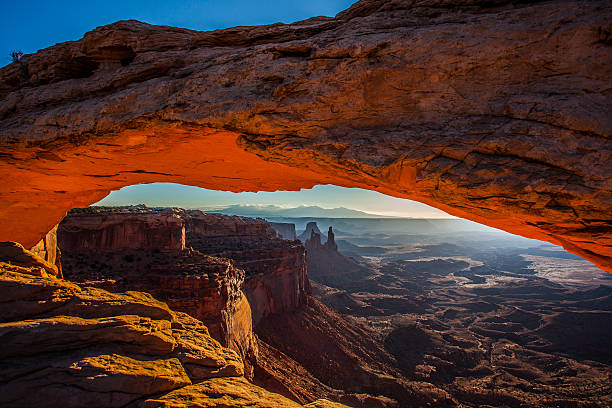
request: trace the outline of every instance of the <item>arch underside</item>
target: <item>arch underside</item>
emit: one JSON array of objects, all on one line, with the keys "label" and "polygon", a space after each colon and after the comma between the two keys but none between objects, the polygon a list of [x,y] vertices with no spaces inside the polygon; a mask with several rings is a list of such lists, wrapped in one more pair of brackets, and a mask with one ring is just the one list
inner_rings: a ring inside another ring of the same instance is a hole
[{"label": "arch underside", "polygon": [[423,202],[455,215],[524,236],[556,243],[612,272],[612,187],[611,50],[608,37],[601,34],[612,20],[611,6],[601,0],[561,6],[553,2],[526,5],[510,10],[500,6],[478,13],[466,6],[449,8],[442,14],[404,2],[364,1],[333,19],[320,18],[289,25],[233,29],[207,33],[153,26],[129,20],[94,30],[79,41],[56,45],[0,70],[0,231],[0,240],[18,241],[31,248],[73,207],[90,205],[117,188],[137,183],[170,182],[229,191],[293,190],[324,184],[363,188]]}]

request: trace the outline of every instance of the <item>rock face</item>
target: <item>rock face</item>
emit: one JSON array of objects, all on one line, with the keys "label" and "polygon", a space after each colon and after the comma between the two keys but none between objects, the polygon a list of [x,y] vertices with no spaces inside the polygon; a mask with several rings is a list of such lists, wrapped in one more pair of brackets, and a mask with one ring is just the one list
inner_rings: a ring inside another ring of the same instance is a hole
[{"label": "rock face", "polygon": [[352,258],[345,256],[339,252],[335,239],[332,227],[329,227],[327,239],[324,245],[321,242],[321,235],[314,231],[319,229],[315,222],[311,229],[311,237],[305,242],[307,265],[307,269],[309,278],[318,283],[333,287],[341,287],[350,286],[352,282],[358,281],[371,274],[370,271],[362,266]]},{"label": "rock face", "polygon": [[30,249],[30,251],[43,259],[48,262],[55,265],[58,269],[58,272],[61,276],[61,252],[57,244],[57,226],[56,226],[48,232],[35,246]]},{"label": "rock face", "polygon": [[59,225],[59,244],[64,252],[63,262],[67,279],[115,291],[139,290],[148,292],[168,303],[172,308],[186,313],[206,324],[212,336],[225,346],[234,349],[244,358],[251,354],[256,354],[256,345],[252,336],[251,309],[242,290],[245,276],[244,272],[230,261],[205,255],[191,248],[185,249],[185,225],[188,219],[183,212],[175,209],[157,210],[140,207],[90,209],[87,213],[70,213]]},{"label": "rock face", "polygon": [[611,99],[609,81],[612,74],[612,7],[608,0],[525,2],[471,0],[457,1],[362,0],[334,18],[315,18],[297,23],[202,32],[123,21],[91,31],[83,39],[53,46],[0,69],[0,172],[9,175],[0,186],[0,240],[16,240],[31,248],[62,218],[68,209],[96,202],[110,191],[126,185],[156,181],[173,182],[234,191],[289,190],[330,183],[350,187],[360,187],[421,201],[457,215],[514,233],[558,244],[612,271]]},{"label": "rock face", "polygon": [[84,251],[91,250],[111,251],[124,250],[145,250],[180,251],[185,249],[185,229],[184,220],[174,213],[157,212],[131,213],[127,212],[118,214],[110,213],[104,214],[100,213],[93,216],[89,214],[73,214],[62,221],[62,231],[61,248],[67,251],[76,250]]},{"label": "rock face", "polygon": [[8,242],[0,242],[0,259],[11,264],[31,269],[31,273],[36,270],[36,275],[43,276],[56,276],[61,277],[61,270],[55,265],[42,258],[35,253],[27,250],[18,243],[12,242]]},{"label": "rock face", "polygon": [[[314,300],[309,298],[310,286],[306,272],[305,249],[299,242],[280,239],[271,225],[263,220],[204,213],[199,211],[175,209],[152,209],[140,207],[93,208],[70,213],[60,224],[58,230],[59,244],[64,250],[63,262],[67,278],[111,291],[137,290],[150,292],[154,297],[165,301],[172,308],[186,313],[202,321],[209,327],[210,335],[239,353],[244,362],[245,376],[261,386],[290,398],[299,403],[306,403],[321,397],[350,402],[354,407],[396,407],[391,398],[360,394],[361,385],[347,386],[348,392],[326,385],[344,386],[348,384],[332,379],[331,371],[317,368],[325,359],[338,357],[334,354],[304,359],[310,365],[308,369],[291,357],[275,348],[282,347],[291,352],[293,344],[300,344],[301,349],[308,340],[316,339],[319,348],[334,350],[336,346],[329,336],[311,337],[311,332],[299,326],[291,326],[292,336],[300,339],[283,344],[272,328],[277,327],[283,335],[289,335],[285,329],[286,321],[317,321],[324,331],[339,324],[338,315],[329,322],[322,305],[317,308],[308,307]],[[153,233],[147,230],[148,222],[161,241],[176,234],[171,224],[166,233],[158,229],[158,219],[172,215],[182,222],[187,249],[170,251],[133,249]],[[339,364],[355,365],[346,377],[356,384],[376,382],[362,368],[364,346],[354,356],[344,341]],[[98,238],[102,229],[108,237],[118,236],[131,225],[139,225],[138,231],[142,239],[136,237],[130,248],[122,249],[108,240],[101,249],[92,247],[91,242],[104,242]],[[208,384],[175,391],[159,400],[153,399],[146,403],[171,406],[190,393],[202,393],[202,398],[210,398]],[[245,390],[224,380],[216,385],[224,391],[219,403]],[[319,251],[338,253],[331,228],[325,245],[319,244]],[[261,334],[278,343],[274,348],[252,334],[261,325]],[[347,324],[335,332],[339,335],[349,330]],[[380,393],[377,388],[365,387],[365,391]],[[121,225],[122,218],[128,225]]]},{"label": "rock face", "polygon": [[280,237],[289,240],[296,240],[297,236],[295,226],[295,224],[290,223],[270,222],[273,229],[278,233]]},{"label": "rock face", "polygon": [[[294,311],[302,304],[310,289],[306,272],[304,247],[298,243],[281,239],[266,221],[176,209],[151,209],[144,207],[113,207],[87,210],[69,214],[59,225],[58,235],[67,279],[113,291],[139,290],[148,292],[169,304],[172,308],[187,313],[208,325],[211,336],[237,352],[247,361],[247,374],[251,377],[252,363],[256,360],[257,344],[253,336],[253,326],[270,313],[281,313]],[[160,243],[161,250],[154,245]]]},{"label": "rock face", "polygon": [[[49,407],[99,408],[124,407],[184,407],[186,399],[193,408],[226,406],[297,407],[302,406],[251,384],[243,378],[243,364],[235,352],[222,346],[209,336],[207,328],[199,321],[183,313],[171,311],[165,303],[157,301],[148,294],[139,292],[111,293],[101,289],[84,287],[50,276],[40,276],[36,267],[21,267],[0,261],[0,337],[2,344],[0,355],[0,402],[1,406],[24,407],[42,406]],[[329,404],[326,400],[316,404]]]},{"label": "rock face", "polygon": [[2,353],[0,399],[3,406],[122,407],[145,396],[163,393],[214,377],[242,376],[243,371],[242,362],[233,351],[223,348],[209,336],[206,327],[200,322],[184,314],[173,312],[164,304],[143,293],[113,294],[100,289],[84,288],[57,278],[33,276],[27,268],[0,263],[0,284],[2,288],[2,321],[0,331],[3,347]]},{"label": "rock face", "polygon": [[315,234],[319,236],[319,242],[324,242],[327,238],[323,236],[323,235],[318,226],[316,222],[308,222],[304,231],[300,234],[298,238],[303,242],[306,243],[306,241],[312,238],[314,233]]},{"label": "rock face", "polygon": [[253,324],[257,325],[261,318],[271,313],[282,313],[294,311],[303,303],[310,290],[307,272],[304,246],[298,242],[281,239],[269,223],[261,219],[253,219],[216,214],[205,214],[199,211],[186,211],[187,239],[188,245],[208,255],[231,259],[236,266],[244,270],[246,275],[244,289],[252,311]]}]

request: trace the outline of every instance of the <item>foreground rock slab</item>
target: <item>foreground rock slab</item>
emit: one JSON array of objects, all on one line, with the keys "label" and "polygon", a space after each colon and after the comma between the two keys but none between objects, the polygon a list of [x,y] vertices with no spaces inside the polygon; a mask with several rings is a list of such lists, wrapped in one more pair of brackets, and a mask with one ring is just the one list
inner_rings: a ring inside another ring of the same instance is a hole
[{"label": "foreground rock slab", "polygon": [[[276,408],[297,408],[303,406],[284,397],[269,392],[248,382],[243,378],[234,378],[212,379],[171,392],[160,398],[147,400],[139,406],[145,408],[157,408],[208,407],[214,408],[229,407],[247,407]],[[345,407],[343,404],[338,406]]]},{"label": "foreground rock slab", "polygon": [[450,213],[517,234],[558,244],[608,270],[612,271],[612,144],[612,100],[609,82],[612,72],[612,7],[607,0],[526,2],[496,1],[362,0],[334,18],[319,17],[289,25],[281,24],[202,32],[123,21],[91,31],[83,39],[46,48],[0,70],[0,171],[8,176],[0,188],[0,240],[16,240],[31,248],[73,207],[94,203],[115,189],[135,183],[172,182],[232,191],[287,190],[328,183],[370,189],[427,203]]},{"label": "foreground rock slab", "polygon": [[[223,347],[209,336],[207,328],[199,321],[185,314],[170,310],[167,305],[142,292],[111,293],[97,288],[87,288],[50,276],[41,276],[39,267],[22,267],[0,261],[0,405],[16,407],[82,407],[101,408],[135,406],[150,397],[169,398],[163,395],[174,390],[180,393],[189,392],[190,387],[203,387],[213,378],[223,379],[220,384],[235,384],[229,388],[217,388],[219,392],[241,395],[244,406],[253,406],[258,400],[285,401],[282,397],[259,388],[254,394],[250,389],[254,387],[242,377],[244,370],[242,361],[234,351]],[[219,396],[199,395],[200,406],[209,407]]]}]

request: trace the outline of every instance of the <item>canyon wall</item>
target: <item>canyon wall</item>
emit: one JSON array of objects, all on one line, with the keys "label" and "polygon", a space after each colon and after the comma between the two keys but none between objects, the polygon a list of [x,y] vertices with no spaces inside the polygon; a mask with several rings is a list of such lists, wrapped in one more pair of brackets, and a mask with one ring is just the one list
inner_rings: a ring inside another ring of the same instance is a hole
[{"label": "canyon wall", "polygon": [[299,243],[278,238],[276,231],[264,220],[203,213],[195,210],[167,209],[162,210],[139,207],[113,207],[76,211],[68,215],[59,225],[58,234],[67,279],[112,290],[136,290],[145,291],[166,302],[174,309],[185,312],[205,323],[215,339],[239,352],[245,358],[254,359],[257,353],[257,346],[252,334],[252,326],[271,313],[282,313],[296,310],[303,302],[310,290],[306,269],[304,247]]},{"label": "canyon wall", "polygon": [[92,30],[80,40],[54,45],[0,69],[0,171],[8,176],[0,186],[0,240],[20,240],[27,248],[34,246],[71,208],[96,202],[114,189],[135,183],[172,182],[231,191],[288,190],[327,184],[365,188],[430,204],[451,214],[528,237],[555,243],[612,271],[611,100],[609,81],[612,74],[612,7],[607,0],[514,2],[508,1],[362,0],[334,18],[319,17],[296,23],[203,32],[124,21]]},{"label": "canyon wall", "polygon": [[[171,310],[167,305],[142,292],[113,293],[97,288],[85,287],[41,273],[37,266],[24,267],[6,263],[0,253],[0,338],[3,346],[0,352],[0,405],[21,408],[36,406],[70,408],[128,408],[179,407],[188,399],[191,407],[229,406],[233,407],[298,408],[302,405],[249,383],[243,376],[243,364],[235,352],[222,346],[210,336],[206,327],[199,321],[185,314]],[[308,407],[341,407],[321,399]],[[38,257],[21,246],[22,259]]]},{"label": "canyon wall", "polygon": [[179,251],[185,249],[185,229],[184,222],[177,214],[160,212],[122,213],[72,214],[64,219],[61,226],[62,234],[61,248],[65,250],[97,250],[108,251],[132,249],[171,251]]},{"label": "canyon wall", "polygon": [[[74,210],[60,224],[58,229],[59,245],[64,249],[63,261],[67,279],[111,291],[146,291],[156,298],[164,301],[172,308],[201,320],[208,328],[211,337],[237,352],[242,359],[245,378],[301,403],[325,397],[338,401],[360,398],[380,402],[375,396],[358,396],[324,385],[295,361],[252,334],[260,324],[266,328],[261,334],[270,335],[270,319],[292,319],[295,313],[309,313],[308,305],[313,302],[306,270],[305,248],[300,242],[281,239],[271,225],[264,220],[205,213],[194,210],[170,209],[152,209],[141,206],[127,207],[96,207]],[[158,218],[170,214],[179,220],[185,235],[185,249],[147,250],[150,234],[159,234],[161,244],[169,237],[176,235],[176,225],[170,225],[165,233],[159,229]],[[118,237],[132,225],[138,225],[139,235],[132,235],[130,248],[120,248],[121,243],[99,240],[101,229],[107,237]],[[324,247],[334,249],[333,231]],[[294,336],[304,337],[300,331],[294,329]],[[92,247],[92,243],[103,243],[100,248]]]},{"label": "canyon wall", "polygon": [[304,248],[300,243],[279,238],[271,224],[263,220],[216,214],[206,214],[199,211],[186,211],[186,231],[188,245],[204,253],[214,256],[230,259],[246,273],[245,284],[245,293],[251,306],[254,326],[269,313],[281,313],[293,311],[303,303],[306,296],[311,292],[307,274]]},{"label": "canyon wall", "polygon": [[109,209],[90,210],[85,213],[70,213],[59,225],[58,231],[59,245],[64,254],[62,261],[67,279],[113,291],[125,291],[132,290],[145,291],[169,304],[172,308],[186,313],[202,321],[208,328],[212,337],[238,352],[244,358],[257,354],[252,332],[251,310],[242,289],[244,284],[244,272],[230,261],[205,255],[185,246],[185,220],[178,211],[171,209],[161,211],[142,208],[122,208],[121,212]]},{"label": "canyon wall", "polygon": [[274,222],[270,222],[271,226],[276,230],[280,237],[289,240],[296,240],[297,236],[295,226],[295,224],[287,223]]}]

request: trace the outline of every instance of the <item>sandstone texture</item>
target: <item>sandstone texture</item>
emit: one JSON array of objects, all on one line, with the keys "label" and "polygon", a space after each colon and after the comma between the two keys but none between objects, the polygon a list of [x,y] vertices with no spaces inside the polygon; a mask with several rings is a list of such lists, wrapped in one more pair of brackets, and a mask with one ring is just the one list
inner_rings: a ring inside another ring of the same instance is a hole
[{"label": "sandstone texture", "polygon": [[57,244],[57,226],[56,226],[50,230],[34,247],[30,248],[30,252],[31,252],[48,262],[55,265],[58,269],[58,273],[61,274],[61,252]]},{"label": "sandstone texture", "polygon": [[612,162],[611,147],[612,8],[608,0],[526,2],[469,0],[362,0],[334,18],[318,17],[289,25],[279,24],[204,32],[123,21],[88,32],[82,39],[44,49],[0,70],[0,170],[5,176],[0,191],[0,240],[16,240],[31,248],[60,221],[68,209],[96,202],[110,191],[131,184],[162,181],[233,191],[296,189],[327,183],[370,189],[427,203],[450,213],[517,234],[558,244],[612,271]]},{"label": "sandstone texture", "polygon": [[[206,255],[192,248],[185,246],[185,225],[190,219],[183,210],[173,209],[156,210],[140,206],[75,210],[61,221],[58,229],[59,245],[64,254],[62,262],[69,280],[114,291],[138,290],[145,291],[162,300],[176,310],[184,312],[206,324],[212,337],[236,351],[244,358],[251,354],[256,354],[256,344],[252,336],[251,309],[243,291],[245,273],[229,260]],[[231,217],[225,216],[224,221],[231,221]],[[208,227],[215,228],[213,221]],[[211,216],[210,221],[217,220]]]},{"label": "sandstone texture", "polygon": [[164,304],[144,293],[132,292],[113,294],[100,289],[86,288],[55,278],[31,275],[31,269],[0,262],[0,285],[2,289],[2,322],[0,328],[2,343],[0,374],[2,381],[0,388],[0,401],[3,406],[122,407],[145,396],[163,393],[214,377],[242,376],[243,365],[236,353],[222,347],[210,337],[204,324],[184,314],[173,312]]},{"label": "sandstone texture", "polygon": [[[224,378],[222,379],[214,379],[177,390],[167,394],[160,398],[147,400],[139,407],[146,408],[182,408],[187,406],[192,407],[205,407],[218,408],[233,407],[237,408],[244,407],[279,408],[297,408],[303,406],[284,397],[267,391],[250,383],[243,378]],[[334,407],[333,405],[320,405],[323,407],[327,406]],[[344,404],[338,406],[346,408]]]},{"label": "sandstone texture", "polygon": [[278,237],[278,234],[270,224],[262,219],[254,219],[216,214],[206,214],[199,211],[185,211],[187,222],[187,244],[201,252],[212,256],[231,259],[234,264],[245,271],[245,282],[244,291],[251,307],[253,322],[255,326],[262,318],[273,313],[277,314],[294,311],[303,303],[310,290],[310,286],[307,274],[305,248],[299,241],[289,241]]},{"label": "sandstone texture", "polygon": [[33,272],[36,271],[36,274],[40,276],[57,276],[61,277],[61,270],[53,263],[47,261],[34,252],[28,251],[19,243],[7,241],[8,242],[0,242],[0,257],[3,261],[11,264],[28,268],[31,268]]},{"label": "sandstone texture", "polygon": [[[253,335],[253,327],[268,316],[291,314],[304,304],[310,291],[306,272],[304,247],[299,243],[281,239],[271,225],[263,220],[204,213],[192,210],[148,208],[144,206],[96,207],[74,210],[61,222],[58,229],[59,245],[64,250],[63,263],[67,279],[113,291],[135,290],[148,292],[172,307],[202,321],[208,326],[210,335],[222,344],[238,352],[245,364],[245,376],[267,390],[278,393],[298,403],[307,403],[324,396],[339,401],[354,396],[324,385],[297,362]],[[178,391],[159,400],[147,401],[146,405],[172,406],[193,393],[201,393],[204,400],[209,386],[218,393],[223,388],[223,397],[215,403],[239,406],[242,394],[233,395],[231,390],[246,391],[241,385],[215,382]],[[181,225],[187,248],[180,250],[150,250],[148,244],[152,235],[159,237],[160,246],[164,246],[168,237],[176,236],[175,225]],[[166,232],[157,222],[173,215],[181,223],[165,224]],[[136,224],[138,234],[132,234],[129,246],[122,247],[126,231],[133,231]],[[378,405],[350,404],[355,407]]]},{"label": "sandstone texture", "polygon": [[[170,212],[156,212],[136,213],[132,216],[129,212],[116,214],[112,213],[101,214],[97,216],[75,213],[62,221],[63,238],[60,246],[65,250],[95,250],[110,251],[131,249],[138,250],[149,250],[172,251],[185,249],[185,230],[184,221],[177,215]],[[86,234],[78,233],[87,230]]]},{"label": "sandstone texture", "polygon": [[[41,276],[37,266],[25,267],[0,262],[0,339],[2,343],[0,354],[0,405],[18,407],[132,407],[298,407],[302,405],[249,383],[243,376],[243,363],[234,351],[223,347],[209,335],[206,327],[199,321],[183,313],[173,311],[165,304],[142,292],[111,293],[98,288],[82,287],[52,276]],[[314,401],[324,406],[330,406],[327,401]]]},{"label": "sandstone texture", "polygon": [[[237,351],[246,364],[246,376],[253,379],[258,351],[257,344],[252,329],[264,316],[294,311],[303,303],[310,290],[306,269],[304,247],[300,243],[281,239],[271,225],[263,220],[204,213],[194,210],[170,209],[152,209],[141,206],[80,209],[72,212],[60,223],[58,231],[59,245],[63,252],[63,263],[67,279],[112,291],[138,290],[147,292],[164,301],[171,307],[200,320],[208,327],[211,335],[223,345]],[[173,245],[180,242],[176,237],[182,237],[181,246]]]}]

